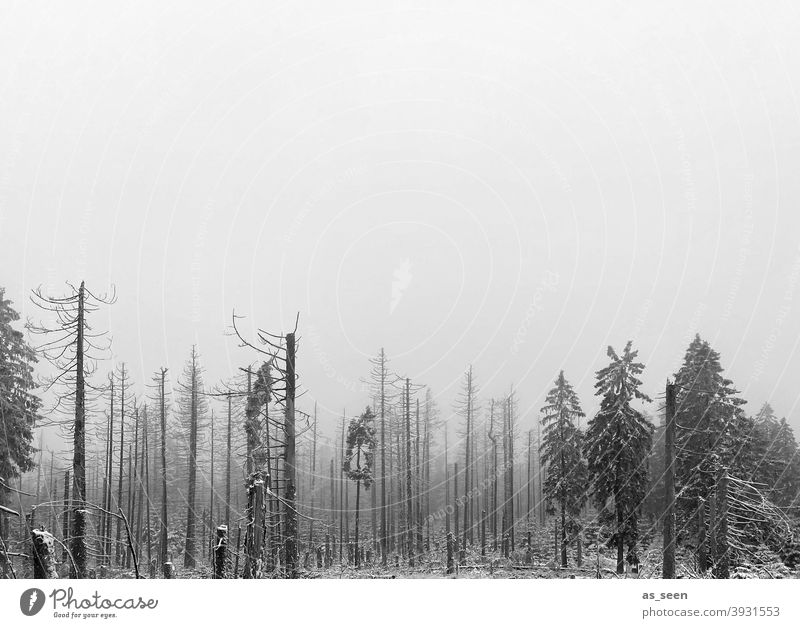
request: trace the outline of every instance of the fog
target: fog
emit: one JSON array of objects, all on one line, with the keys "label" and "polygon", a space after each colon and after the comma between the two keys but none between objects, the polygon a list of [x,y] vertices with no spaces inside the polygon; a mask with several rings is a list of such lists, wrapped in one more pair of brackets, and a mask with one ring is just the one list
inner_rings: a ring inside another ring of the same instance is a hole
[{"label": "fog", "polygon": [[140,388],[162,364],[177,372],[196,342],[211,384],[257,358],[228,335],[233,312],[243,316],[241,331],[291,331],[299,312],[299,371],[303,408],[318,400],[322,425],[330,431],[333,415],[356,412],[369,401],[361,382],[369,370],[368,359],[384,346],[394,371],[431,386],[445,415],[451,412],[464,370],[473,363],[483,399],[517,388],[523,429],[534,423],[545,393],[562,367],[592,413],[594,373],[605,364],[606,347],[633,340],[645,365],[645,391],[656,398],[696,331],[710,342],[753,413],[766,399],[798,429],[800,226],[800,142],[798,8],[781,2],[767,15],[757,3],[374,2],[223,3],[185,2],[3,3],[0,25],[0,282],[23,316],[37,316],[26,296],[39,284],[55,295],[82,278],[96,292],[115,285],[119,300],[92,323],[113,335],[114,360],[127,362]]}]

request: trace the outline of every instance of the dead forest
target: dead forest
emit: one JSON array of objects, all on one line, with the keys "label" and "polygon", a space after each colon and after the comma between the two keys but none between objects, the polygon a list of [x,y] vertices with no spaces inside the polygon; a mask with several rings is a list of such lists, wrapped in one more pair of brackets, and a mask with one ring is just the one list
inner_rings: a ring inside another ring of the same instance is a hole
[{"label": "dead forest", "polygon": [[566,374],[555,369],[553,386],[536,415],[520,416],[520,399],[527,391],[511,388],[490,398],[481,393],[478,369],[466,364],[457,403],[444,405],[425,383],[393,370],[388,352],[381,348],[363,370],[363,395],[321,429],[320,405],[303,386],[302,316],[287,330],[260,330],[253,338],[241,331],[237,313],[231,319],[231,340],[251,359],[222,382],[206,382],[201,352],[189,346],[184,365],[154,365],[150,381],[134,382],[126,362],[109,363],[110,340],[92,325],[98,310],[114,307],[114,294],[97,295],[82,283],[55,297],[36,289],[31,296],[44,321],[20,326],[11,303],[2,298],[3,433],[0,454],[0,569],[5,578],[393,578],[397,577],[614,578],[691,578],[796,577],[800,557],[800,456],[791,426],[765,402],[757,412],[747,413],[732,382],[724,377],[719,355],[699,335],[690,343],[679,372],[661,375],[666,385],[645,395],[639,376],[645,367],[629,342],[622,352],[608,348],[608,365],[596,372],[600,411],[587,418]]}]

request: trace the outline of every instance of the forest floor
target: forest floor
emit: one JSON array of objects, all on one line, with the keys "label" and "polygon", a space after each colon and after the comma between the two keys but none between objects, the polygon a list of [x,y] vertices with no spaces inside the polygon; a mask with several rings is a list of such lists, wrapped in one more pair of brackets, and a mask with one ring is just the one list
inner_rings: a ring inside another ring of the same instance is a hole
[{"label": "forest floor", "polygon": [[[446,574],[446,552],[442,550],[444,543],[431,541],[432,550],[416,557],[416,565],[411,568],[403,557],[392,555],[388,566],[367,562],[358,569],[334,552],[333,566],[316,568],[316,557],[310,552],[301,551],[299,578],[304,579],[578,579],[643,579],[660,578],[662,549],[660,539],[651,539],[652,543],[639,552],[638,574],[629,563],[625,565],[626,573],[620,575],[616,574],[616,550],[605,545],[587,544],[581,550],[581,567],[577,566],[578,553],[574,544],[569,547],[567,568],[560,567],[560,557],[556,560],[553,539],[542,530],[531,535],[531,552],[520,546],[506,558],[497,551],[492,551],[493,543],[487,542],[486,553],[482,553],[479,546],[467,548],[460,565],[456,555],[455,574]],[[758,578],[773,579],[800,578],[800,572],[788,568],[773,554],[765,550],[752,553],[752,560],[734,567],[731,572],[731,578]],[[696,570],[694,554],[691,548],[679,547],[676,553],[676,574],[678,578],[694,579],[711,577],[711,573],[701,574]],[[212,579],[212,571],[209,559],[200,560],[197,568],[185,569],[182,559],[174,559],[175,579]],[[92,570],[94,577],[121,579],[135,577],[133,569],[110,567]],[[233,573],[235,562],[239,563],[240,574],[244,558],[241,552],[236,562],[234,552],[229,558],[227,573]],[[141,577],[150,577],[146,560],[140,566]],[[161,571],[159,567],[153,575],[161,578]],[[281,577],[279,572],[264,577]]]},{"label": "forest floor", "polygon": [[[574,552],[570,552],[569,567],[563,568],[556,564],[552,556],[546,557],[534,549],[528,563],[523,552],[514,552],[511,558],[506,558],[497,553],[482,555],[479,550],[466,552],[463,565],[455,564],[455,574],[446,574],[446,559],[443,552],[435,551],[424,554],[414,567],[409,567],[404,559],[398,558],[397,563],[384,567],[377,564],[366,564],[359,568],[336,561],[333,566],[318,568],[313,565],[314,560],[301,560],[306,566],[300,569],[299,577],[305,579],[537,579],[595,579],[599,577],[605,579],[632,578],[659,578],[661,569],[660,551],[650,550],[643,555],[638,574],[631,570],[630,565],[626,565],[627,573],[622,575],[616,574],[616,561],[610,550],[602,547],[599,554],[592,548],[587,548],[583,554],[583,565],[577,568]],[[186,569],[176,560],[175,577],[179,579],[207,579],[212,577],[211,567],[204,564],[192,569]],[[107,579],[134,578],[133,570],[109,566],[104,574]],[[679,577],[699,577],[688,565],[689,561],[679,559],[678,572]],[[146,577],[147,569],[144,564],[140,569]],[[797,577],[786,574],[782,577]]]}]

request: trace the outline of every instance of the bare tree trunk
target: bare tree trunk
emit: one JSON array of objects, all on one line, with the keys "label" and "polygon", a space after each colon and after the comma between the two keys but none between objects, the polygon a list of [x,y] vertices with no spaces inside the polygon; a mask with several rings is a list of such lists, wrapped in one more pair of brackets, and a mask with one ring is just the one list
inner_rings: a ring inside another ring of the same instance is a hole
[{"label": "bare tree trunk", "polygon": [[288,333],[286,337],[286,352],[285,433],[286,442],[285,449],[286,491],[285,495],[286,505],[285,523],[286,521],[285,558],[288,576],[293,579],[297,574],[297,514],[295,508],[296,464],[295,457],[295,333]]},{"label": "bare tree trunk", "polygon": [[663,555],[662,578],[667,579],[675,578],[675,515],[674,511],[675,497],[675,477],[674,473],[675,465],[674,447],[675,429],[675,417],[676,405],[675,386],[668,382],[666,386],[666,414],[665,437],[665,465],[664,480],[665,484],[663,526]]},{"label": "bare tree trunk", "polygon": [[539,508],[540,524],[544,529],[545,523],[545,504],[543,488],[543,468],[541,454],[541,423],[537,421],[537,454],[539,494]]},{"label": "bare tree trunk", "polygon": [[[356,483],[355,523],[355,566],[357,569],[361,566],[360,562],[359,541],[359,526],[360,504],[360,493],[361,483],[359,479]],[[358,446],[356,457],[357,457],[356,464],[356,468],[360,470],[360,456],[361,450]]]},{"label": "bare tree trunk", "polygon": [[62,556],[62,562],[66,562],[68,559],[67,544],[70,543],[70,516],[69,516],[71,507],[70,498],[70,470],[66,470],[64,480],[63,503],[62,536],[64,545]]},{"label": "bare tree trunk", "polygon": [[195,347],[193,347],[191,359],[190,394],[190,423],[189,446],[189,470],[187,503],[188,501],[184,561],[184,568],[190,569],[196,566],[195,548],[196,526],[196,485],[197,463],[198,417],[198,393],[197,370],[197,359]]},{"label": "bare tree trunk", "polygon": [[450,500],[449,487],[450,481],[449,477],[448,454],[447,435],[448,433],[447,426],[445,426],[444,439],[444,461],[445,483],[445,531],[446,535],[449,535],[451,531],[450,520]]},{"label": "bare tree trunk", "polygon": [[85,466],[85,380],[84,357],[85,297],[85,286],[82,280],[78,293],[78,303],[76,353],[75,407],[73,469],[71,544],[70,548],[74,563],[71,569],[73,578],[84,578],[86,573],[87,559],[87,552],[85,524],[85,501],[86,489]]},{"label": "bare tree trunk", "polygon": [[508,399],[508,431],[509,453],[508,476],[509,474],[509,503],[510,513],[508,521],[510,541],[510,551],[515,551],[515,533],[514,480],[514,463],[515,459],[514,448],[514,422],[512,392]]},{"label": "bare tree trunk", "polygon": [[531,545],[531,521],[532,503],[531,492],[532,486],[531,484],[532,452],[531,448],[532,444],[532,430],[528,430],[528,437],[527,462],[526,498],[527,496],[526,512],[527,544],[530,549]]},{"label": "bare tree trunk", "polygon": [[617,493],[614,497],[616,513],[617,559],[616,570],[617,574],[624,574],[625,570],[624,563],[624,544],[623,527],[624,519],[622,507]]},{"label": "bare tree trunk", "polygon": [[[54,481],[54,457],[51,451],[50,460],[50,466],[48,488],[48,500],[50,503],[50,520],[49,529],[55,536],[56,524],[55,499],[54,490],[55,486]],[[2,522],[0,522],[0,539],[2,536]],[[0,505],[2,502],[2,490],[0,490]]]},{"label": "bare tree trunk", "polygon": [[472,421],[472,399],[473,395],[472,372],[472,366],[470,366],[467,374],[466,407],[466,426],[465,449],[464,484],[464,490],[467,501],[465,503],[462,548],[466,547],[468,537],[470,543],[473,543],[472,522],[472,501],[469,497],[471,486],[472,452],[472,434],[473,430]]},{"label": "bare tree trunk", "polygon": [[113,371],[109,376],[110,394],[110,400],[108,430],[106,472],[106,481],[103,507],[104,509],[102,526],[102,533],[104,540],[104,563],[110,566],[111,560],[111,554],[112,542],[111,537],[112,517],[110,516],[111,506],[113,479],[114,431],[114,410],[115,392],[114,388],[115,378]]},{"label": "bare tree trunk", "polygon": [[459,524],[459,500],[458,479],[459,475],[458,470],[458,462],[455,462],[453,475],[454,479],[454,541],[457,552],[459,534],[458,536]]},{"label": "bare tree trunk", "polygon": [[226,488],[225,497],[226,505],[225,516],[226,528],[230,531],[231,501],[231,454],[232,432],[232,405],[231,392],[227,393],[227,431],[226,454]]},{"label": "bare tree trunk", "polygon": [[[139,470],[140,469],[139,448],[139,409],[137,405],[135,408],[135,419],[134,452],[132,460],[133,466],[133,475],[129,474],[129,497],[128,501],[129,505],[128,509],[131,522],[135,522],[136,549],[141,555],[141,549],[140,545],[141,533],[140,527],[141,521],[141,502],[140,498],[137,508],[137,495],[141,496],[140,486],[141,482]],[[130,567],[130,552],[125,566]]]},{"label": "bare tree trunk", "polygon": [[446,537],[447,562],[446,573],[449,574],[453,574],[455,571],[454,561],[455,541],[455,537],[451,532],[447,532]]},{"label": "bare tree trunk", "polygon": [[335,516],[336,510],[336,501],[335,478],[335,466],[334,459],[331,457],[329,466],[330,496],[330,522],[328,528],[333,531],[334,543],[335,545],[335,536],[336,520]]},{"label": "bare tree trunk", "polygon": [[339,454],[341,462],[339,465],[339,560],[342,564],[344,556],[343,555],[345,542],[344,531],[344,518],[345,514],[344,503],[344,493],[345,487],[343,466],[344,464],[345,418],[345,414],[343,411],[342,420],[342,429],[340,449]]},{"label": "bare tree trunk", "polygon": [[311,468],[311,485],[310,489],[311,497],[310,515],[312,518],[309,527],[309,546],[313,551],[314,545],[314,527],[316,488],[316,462],[317,440],[317,428],[318,424],[317,409],[317,405],[315,401],[314,408],[314,419],[312,437]]},{"label": "bare tree trunk", "polygon": [[216,541],[214,547],[214,579],[224,579],[227,553],[228,537],[228,530],[227,526],[221,525],[216,528]]},{"label": "bare tree trunk", "polygon": [[143,467],[145,479],[144,491],[146,508],[146,531],[147,553],[147,560],[152,574],[152,543],[151,520],[151,512],[150,507],[151,503],[150,482],[150,476],[149,469],[150,465],[149,448],[149,437],[148,422],[146,417],[143,428],[144,432],[144,436]]},{"label": "bare tree trunk", "polygon": [[567,542],[567,535],[566,512],[564,501],[562,499],[561,506],[561,566],[564,568],[568,567]]},{"label": "bare tree trunk", "polygon": [[498,551],[498,528],[497,524],[498,512],[498,456],[497,437],[494,433],[494,415],[495,401],[493,398],[490,403],[490,423],[489,438],[492,443],[492,487],[491,526],[493,541],[493,552]]},{"label": "bare tree trunk", "polygon": [[[166,452],[166,412],[165,389],[165,380],[167,369],[161,367],[160,374],[160,399],[161,455],[161,476],[162,482],[160,540],[160,561],[163,566],[167,564],[169,559],[168,540],[168,504],[167,481]],[[165,569],[164,577],[168,577]]]},{"label": "bare tree trunk", "polygon": [[723,468],[718,472],[716,489],[717,495],[717,509],[718,521],[715,527],[715,536],[716,554],[717,558],[715,565],[714,576],[718,579],[728,579],[730,576],[730,560],[728,542],[728,517],[729,513],[728,482],[729,484],[727,469]]},{"label": "bare tree trunk", "polygon": [[700,573],[704,573],[708,570],[707,553],[707,535],[708,535],[706,519],[706,500],[701,497],[699,500],[699,505],[697,513],[698,519],[698,533],[697,544],[698,548],[697,552],[698,570]]},{"label": "bare tree trunk", "polygon": [[430,392],[429,388],[426,392],[425,427],[424,450],[424,474],[425,478],[424,483],[426,534],[425,548],[428,553],[431,549],[431,484],[431,454],[430,450],[431,440],[431,428],[430,423],[431,421]]},{"label": "bare tree trunk", "polygon": [[256,579],[261,577],[263,565],[265,519],[265,491],[264,478],[261,472],[255,471],[249,476],[248,495],[248,506],[247,510],[248,524],[246,534],[246,548],[245,565],[243,578]]},{"label": "bare tree trunk", "polygon": [[512,494],[511,489],[509,468],[510,466],[510,457],[508,404],[504,401],[503,414],[503,447],[504,491],[503,511],[502,520],[502,536],[503,554],[505,558],[508,558],[509,550],[510,532],[509,527],[511,519],[509,509]]},{"label": "bare tree trunk", "polygon": [[414,501],[414,505],[416,518],[416,539],[417,545],[416,549],[417,555],[421,556],[424,550],[423,545],[422,516],[422,469],[420,455],[420,415],[419,400],[417,397],[416,402],[416,408],[415,421],[416,431],[414,440],[415,456],[416,497]]},{"label": "bare tree trunk", "polygon": [[[124,461],[125,431],[125,402],[126,372],[124,362],[121,366],[121,379],[120,386],[121,390],[120,413],[120,437],[118,477],[117,507],[121,509],[123,502],[123,483]],[[121,538],[121,519],[117,517],[116,522],[115,545],[115,563],[118,567],[122,564],[123,548]]]},{"label": "bare tree trunk", "polygon": [[[132,448],[129,443],[128,467],[128,505],[130,506],[131,500],[131,477],[133,461],[132,458]],[[127,546],[123,554],[124,561],[123,561],[125,568],[130,568],[131,551],[131,547]],[[128,509],[128,513],[130,513],[130,507]]]},{"label": "bare tree trunk", "polygon": [[[214,493],[215,489],[214,476],[214,465],[215,461],[214,456],[215,439],[214,422],[214,415],[212,410],[210,419],[211,427],[211,444],[210,477],[209,521],[209,539],[211,540],[211,530],[215,528],[213,524],[214,516]],[[216,560],[216,555],[212,552],[210,552],[209,560],[214,561]],[[212,545],[210,549],[213,549],[216,538],[215,541],[211,541]]]},{"label": "bare tree trunk", "polygon": [[31,531],[33,554],[33,577],[36,579],[53,579],[58,578],[55,567],[54,544],[54,538],[51,533],[43,530],[35,529]]},{"label": "bare tree trunk", "polygon": [[405,389],[405,418],[406,440],[405,446],[406,478],[406,527],[407,541],[408,561],[409,567],[414,567],[414,541],[413,534],[414,530],[413,515],[413,502],[412,479],[411,456],[411,427],[410,404],[410,381],[407,377]]},{"label": "bare tree trunk", "polygon": [[386,377],[386,360],[384,350],[382,347],[380,353],[379,365],[380,371],[380,410],[381,432],[381,555],[381,563],[386,568],[388,559],[388,544],[386,484],[386,428],[385,407],[386,397],[385,393]]}]

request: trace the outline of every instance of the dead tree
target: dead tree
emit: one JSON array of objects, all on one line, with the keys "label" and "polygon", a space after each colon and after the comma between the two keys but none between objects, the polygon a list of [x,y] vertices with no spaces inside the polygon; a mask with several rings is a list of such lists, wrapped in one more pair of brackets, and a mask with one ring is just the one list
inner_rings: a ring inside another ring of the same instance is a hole
[{"label": "dead tree", "polygon": [[404,410],[406,437],[405,444],[406,486],[406,525],[407,543],[408,561],[409,567],[414,567],[413,508],[412,472],[411,461],[411,427],[410,394],[411,385],[410,380],[406,377],[405,384],[405,406]]},{"label": "dead tree", "polygon": [[464,376],[464,382],[461,396],[457,402],[456,407],[463,417],[464,421],[464,495],[463,530],[462,547],[466,547],[467,542],[474,543],[474,504],[471,498],[474,481],[473,469],[474,429],[475,399],[477,392],[474,382],[471,364]]},{"label": "dead tree", "polygon": [[[215,528],[213,524],[214,518],[214,507],[215,485],[214,481],[215,465],[215,442],[214,419],[213,409],[210,416],[211,436],[211,442],[210,477],[209,527],[209,539],[211,539],[211,530]],[[211,561],[215,560],[213,552],[211,552]]]},{"label": "dead tree", "polygon": [[386,420],[389,373],[387,367],[388,362],[384,349],[381,348],[378,357],[370,361],[372,365],[371,378],[378,400],[377,409],[380,420],[380,440],[381,464],[380,468],[381,486],[381,499],[380,510],[381,514],[380,537],[381,564],[385,567],[388,563],[389,540],[388,525],[388,512],[386,479],[387,469],[386,465],[387,451],[387,441]]},{"label": "dead tree", "polygon": [[491,497],[492,501],[491,510],[491,528],[493,540],[493,551],[496,552],[498,548],[497,507],[498,483],[498,456],[497,437],[494,433],[494,419],[495,401],[493,398],[490,403],[490,424],[488,437],[492,444],[491,448],[492,452],[492,468]]},{"label": "dead tree", "polygon": [[267,493],[270,489],[270,476],[267,460],[268,445],[262,441],[263,427],[261,420],[262,411],[266,408],[270,400],[272,387],[272,377],[269,363],[265,362],[256,373],[256,382],[253,386],[251,371],[247,371],[248,382],[247,386],[248,392],[245,410],[245,429],[247,441],[249,474],[247,487],[248,495],[248,504],[247,508],[248,520],[245,539],[246,552],[244,574],[244,578],[257,578],[261,575],[264,562],[266,538],[264,532],[266,520]]},{"label": "dead tree", "polygon": [[230,390],[227,394],[227,429],[226,452],[226,479],[225,502],[225,524],[227,529],[230,530],[230,516],[231,510],[230,506],[231,500],[231,456],[232,434],[232,398]]},{"label": "dead tree", "polygon": [[296,321],[295,331],[282,335],[277,335],[258,329],[258,339],[263,347],[257,347],[243,338],[236,326],[237,317],[233,315],[233,329],[243,345],[269,357],[269,362],[275,374],[272,391],[276,404],[283,408],[283,424],[279,426],[283,433],[283,473],[279,484],[283,486],[283,497],[278,496],[280,492],[278,478],[274,478],[275,491],[269,489],[269,494],[282,504],[283,534],[283,558],[287,577],[293,578],[297,576],[298,566],[298,512],[296,504],[297,471],[296,450],[296,441],[297,437],[295,404],[297,387],[296,368]]},{"label": "dead tree", "polygon": [[166,452],[166,391],[165,386],[167,369],[162,367],[157,378],[158,387],[158,399],[160,411],[160,431],[161,445],[160,449],[162,490],[161,499],[161,515],[159,541],[159,552],[160,562],[163,566],[165,579],[171,577],[173,565],[169,560],[168,535],[168,504],[167,481]]},{"label": "dead tree", "polygon": [[447,424],[445,424],[444,437],[444,455],[445,495],[445,531],[446,535],[449,535],[451,531],[450,510],[451,507],[450,500],[449,486],[450,482],[449,476],[447,435],[448,433]]},{"label": "dead tree", "polygon": [[431,544],[431,479],[431,445],[433,426],[434,403],[430,389],[426,387],[425,413],[424,460],[424,479],[425,501],[425,521],[427,522],[426,531],[426,550],[430,552]]},{"label": "dead tree", "polygon": [[105,334],[93,332],[88,323],[89,316],[99,309],[100,305],[111,305],[115,300],[113,293],[109,296],[97,296],[91,293],[82,281],[78,289],[69,284],[69,293],[62,297],[51,297],[44,294],[40,288],[33,291],[31,298],[34,304],[56,320],[48,324],[34,324],[29,322],[27,326],[29,332],[43,336],[43,342],[36,350],[53,366],[55,373],[45,385],[46,391],[58,385],[60,389],[53,411],[58,411],[70,405],[74,408],[73,437],[71,528],[70,548],[73,559],[72,574],[73,578],[82,578],[86,575],[87,559],[86,516],[86,429],[87,379],[96,369],[97,352],[108,352],[109,345],[98,342]]},{"label": "dead tree", "polygon": [[225,579],[225,569],[227,552],[228,538],[228,529],[226,525],[221,525],[216,528],[216,541],[214,547],[214,579]]},{"label": "dead tree", "polygon": [[179,382],[178,387],[181,400],[184,437],[188,431],[188,450],[187,454],[188,470],[187,503],[187,517],[184,554],[184,567],[188,569],[194,568],[196,564],[197,542],[196,535],[197,518],[196,505],[197,463],[199,435],[201,427],[201,416],[205,411],[205,398],[202,393],[202,377],[198,354],[195,345],[191,351],[190,357],[184,369],[183,380]]},{"label": "dead tree", "polygon": [[454,540],[457,550],[459,534],[458,536],[459,524],[459,501],[458,478],[459,474],[458,469],[458,462],[454,462],[454,467],[453,475],[454,483],[454,532]]},{"label": "dead tree", "polygon": [[414,453],[415,459],[414,465],[416,483],[415,484],[416,497],[414,501],[414,505],[416,524],[416,554],[421,556],[424,550],[423,545],[422,518],[422,481],[423,477],[422,468],[420,457],[420,439],[421,435],[420,424],[420,407],[419,398],[416,399],[415,423]]},{"label": "dead tree", "polygon": [[452,532],[446,532],[446,550],[447,554],[446,573],[449,575],[455,572],[454,556],[455,548],[455,538]]},{"label": "dead tree", "polygon": [[[136,498],[138,487],[137,476],[138,478],[139,450],[139,409],[134,400],[134,443],[132,456],[129,448],[128,498],[127,514],[131,522],[135,522],[136,512]],[[132,551],[128,551],[126,554],[125,568],[130,568],[131,564]],[[136,537],[138,545],[139,531],[138,526],[134,525]]]},{"label": "dead tree", "polygon": [[309,513],[312,518],[309,527],[309,546],[313,551],[314,545],[314,525],[315,521],[314,516],[315,512],[316,484],[316,463],[317,441],[317,427],[318,423],[317,410],[317,405],[315,401],[314,408],[314,414],[312,438],[312,450],[310,458],[311,485],[310,489],[311,499],[310,509]]},{"label": "dead tree", "polygon": [[70,519],[69,515],[70,511],[70,470],[65,470],[64,479],[63,504],[62,529],[62,537],[64,544],[62,555],[62,562],[66,562],[68,555],[67,544],[70,537]]},{"label": "dead tree", "polygon": [[111,531],[112,519],[108,514],[111,509],[114,444],[114,418],[115,396],[115,373],[112,371],[109,375],[109,406],[107,440],[106,454],[105,487],[103,504],[102,521],[101,525],[104,554],[104,564],[110,564],[111,548]]},{"label": "dead tree", "polygon": [[666,415],[665,438],[664,506],[663,525],[663,549],[662,578],[667,579],[675,578],[675,454],[674,450],[676,401],[676,392],[674,384],[668,382],[666,386]]},{"label": "dead tree", "polygon": [[344,533],[345,529],[344,522],[345,516],[344,495],[345,487],[343,462],[345,453],[345,413],[343,410],[341,429],[341,442],[339,452],[342,462],[339,466],[339,560],[341,564],[343,560],[343,549],[345,545],[345,538]]},{"label": "dead tree", "polygon": [[49,532],[38,529],[31,530],[32,543],[33,565],[33,577],[36,579],[51,579],[58,578],[55,566],[54,543],[54,536]]},{"label": "dead tree", "polygon": [[718,472],[716,480],[717,519],[714,526],[715,532],[716,558],[714,566],[714,577],[718,579],[728,579],[730,575],[730,557],[728,537],[729,497],[728,493],[729,485],[729,479],[727,469],[721,468]]},{"label": "dead tree", "polygon": [[293,578],[297,576],[298,546],[297,542],[298,530],[297,512],[295,508],[296,488],[296,437],[295,414],[296,378],[296,354],[295,333],[288,333],[286,337],[284,382],[285,386],[285,452],[286,487],[285,492],[285,520],[286,524],[285,539],[285,558],[288,577]]},{"label": "dead tree", "polygon": [[[122,363],[118,374],[118,378],[120,382],[120,434],[119,455],[118,476],[117,507],[122,509],[123,501],[123,486],[124,464],[125,438],[126,391],[130,388],[130,384],[127,380],[127,370],[124,363]],[[121,537],[122,528],[121,521],[118,517],[117,522],[115,536],[115,564],[119,566],[123,563],[124,552]]]}]

